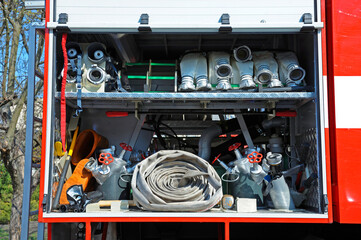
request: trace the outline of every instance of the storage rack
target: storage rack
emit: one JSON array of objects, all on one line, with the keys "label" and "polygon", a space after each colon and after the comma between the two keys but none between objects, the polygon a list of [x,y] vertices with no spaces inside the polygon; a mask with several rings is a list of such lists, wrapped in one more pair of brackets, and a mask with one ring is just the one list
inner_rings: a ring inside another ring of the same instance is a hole
[{"label": "storage rack", "polygon": [[[318,81],[315,81],[314,91],[308,92],[249,92],[235,91],[229,92],[187,93],[141,92],[125,93],[82,93],[82,104],[83,108],[111,109],[118,109],[125,111],[134,112],[136,116],[140,114],[146,114],[154,110],[166,110],[170,108],[174,111],[190,110],[205,111],[228,110],[229,113],[236,113],[239,109],[258,108],[297,109],[312,101],[317,103],[318,108],[322,103],[322,95],[320,86]],[[328,214],[305,214],[301,212],[297,213],[291,218],[283,214],[275,213],[268,216],[262,215],[246,214],[238,215],[240,214],[219,213],[215,215],[211,213],[163,213],[159,214],[155,213],[133,213],[126,216],[114,215],[106,213],[92,216],[91,214],[81,213],[52,213],[45,212],[40,214],[40,221],[49,223],[72,222],[76,222],[81,221],[86,223],[86,238],[90,240],[91,228],[91,222],[206,222],[212,222],[224,224],[223,228],[224,238],[229,239],[230,234],[229,223],[244,222],[276,222],[301,223],[307,222],[324,223],[329,222],[329,218]],[[69,107],[76,108],[76,93],[66,93],[67,103]],[[43,179],[49,177],[49,173],[44,172],[49,170],[49,162],[42,161],[43,169]],[[49,86],[48,94],[50,98],[59,99],[59,93],[53,93],[53,86]],[[42,207],[49,206],[45,195],[42,201]],[[321,75],[319,71],[315,71],[315,80],[319,79]],[[136,76],[133,78],[148,78],[145,76]],[[319,119],[320,110],[317,110],[317,119]],[[262,31],[266,29],[262,28],[257,30]],[[319,51],[312,54],[318,55]],[[320,139],[318,144],[324,140]],[[281,31],[288,31],[286,28]],[[51,224],[49,228],[51,231]]]}]

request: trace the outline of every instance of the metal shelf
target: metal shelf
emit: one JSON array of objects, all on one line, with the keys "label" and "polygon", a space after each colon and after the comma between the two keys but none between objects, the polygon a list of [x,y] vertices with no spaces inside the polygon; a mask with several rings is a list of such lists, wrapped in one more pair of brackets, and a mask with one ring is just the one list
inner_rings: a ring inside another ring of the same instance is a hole
[{"label": "metal shelf", "polygon": [[[230,109],[253,108],[267,108],[271,107],[284,108],[296,108],[316,98],[314,92],[219,92],[213,91],[211,92],[134,92],[129,92],[125,93],[119,92],[112,92],[98,93],[94,92],[82,93],[82,104],[83,108],[104,108],[115,109],[132,110],[139,108],[146,111],[153,109],[185,109],[189,110],[202,109]],[[68,105],[75,108],[77,96],[76,92],[68,92],[65,94]],[[58,91],[55,98],[60,99],[60,94]]]}]

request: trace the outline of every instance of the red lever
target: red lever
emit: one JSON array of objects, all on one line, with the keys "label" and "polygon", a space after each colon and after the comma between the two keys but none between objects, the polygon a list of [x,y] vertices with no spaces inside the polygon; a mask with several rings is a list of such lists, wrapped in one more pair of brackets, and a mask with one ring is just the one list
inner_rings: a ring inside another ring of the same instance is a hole
[{"label": "red lever", "polygon": [[106,114],[107,117],[124,117],[128,116],[128,112],[114,111],[107,111]]},{"label": "red lever", "polygon": [[99,162],[105,165],[108,165],[114,161],[114,159],[111,153],[101,153],[99,158]]},{"label": "red lever", "polygon": [[119,144],[124,150],[129,151],[133,151],[132,147],[129,145],[125,143],[121,143]]},{"label": "red lever", "polygon": [[236,143],[234,144],[230,146],[229,146],[228,150],[231,151],[232,151],[239,148],[241,145],[241,143]]},{"label": "red lever", "polygon": [[261,162],[261,161],[263,157],[263,155],[262,154],[257,152],[258,151],[253,151],[253,152],[247,155],[247,157],[250,163],[257,163]]},{"label": "red lever", "polygon": [[219,154],[212,162],[211,164],[214,164],[215,161],[218,160],[221,154]]}]

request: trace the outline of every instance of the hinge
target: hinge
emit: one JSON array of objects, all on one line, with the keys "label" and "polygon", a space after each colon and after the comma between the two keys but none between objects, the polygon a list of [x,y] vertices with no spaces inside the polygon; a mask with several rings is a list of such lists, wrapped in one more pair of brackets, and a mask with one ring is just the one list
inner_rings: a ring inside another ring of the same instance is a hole
[{"label": "hinge", "polygon": [[315,29],[315,27],[313,26],[303,26],[300,30],[300,32],[313,32]]},{"label": "hinge", "polygon": [[43,213],[44,212],[46,211],[47,201],[47,194],[44,194],[42,204]]},{"label": "hinge", "polygon": [[324,212],[328,212],[328,207],[329,203],[327,194],[324,194],[323,196],[322,203],[324,211]]},{"label": "hinge", "polygon": [[67,33],[71,32],[70,28],[67,26],[57,26],[55,30],[57,33]]},{"label": "hinge", "polygon": [[224,28],[223,26],[219,28],[219,32],[222,33],[227,33],[232,32],[232,27],[229,26],[225,27]]}]

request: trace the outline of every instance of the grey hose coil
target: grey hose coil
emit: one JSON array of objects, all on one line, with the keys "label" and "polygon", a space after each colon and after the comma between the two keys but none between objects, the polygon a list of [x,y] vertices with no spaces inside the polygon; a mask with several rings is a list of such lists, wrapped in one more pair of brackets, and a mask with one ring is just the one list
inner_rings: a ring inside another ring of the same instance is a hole
[{"label": "grey hose coil", "polygon": [[218,203],[222,197],[222,187],[221,180],[214,168],[205,160],[191,153],[178,150],[162,150],[144,160],[136,166],[131,183],[134,201],[138,207],[144,210],[155,211],[199,212],[208,210]]}]

